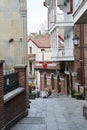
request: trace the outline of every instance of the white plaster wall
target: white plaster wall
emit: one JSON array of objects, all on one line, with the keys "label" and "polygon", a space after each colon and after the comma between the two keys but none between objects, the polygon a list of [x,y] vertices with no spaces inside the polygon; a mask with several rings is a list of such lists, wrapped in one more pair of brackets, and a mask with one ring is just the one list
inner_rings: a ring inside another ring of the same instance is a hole
[{"label": "white plaster wall", "polygon": [[51,59],[51,49],[49,48],[39,48],[31,41],[29,41],[28,44],[28,55],[30,52],[29,51],[29,47],[32,47],[32,54],[36,54],[36,61],[42,61],[43,60],[42,55],[43,51],[42,53],[41,49],[45,49],[44,54],[44,61],[50,61]]}]

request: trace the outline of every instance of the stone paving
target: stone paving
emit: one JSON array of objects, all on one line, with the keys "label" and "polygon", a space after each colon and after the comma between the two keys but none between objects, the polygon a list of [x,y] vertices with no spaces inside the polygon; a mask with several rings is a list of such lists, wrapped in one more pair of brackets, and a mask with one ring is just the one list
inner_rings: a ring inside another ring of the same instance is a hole
[{"label": "stone paving", "polygon": [[16,125],[11,128],[11,130],[87,130],[87,121],[83,116],[83,105],[86,104],[87,104],[87,101],[83,100],[78,100],[70,97],[64,96],[60,96],[56,98],[46,98],[48,99],[38,98],[34,100],[31,100],[31,109],[30,107],[28,116],[19,121]]}]

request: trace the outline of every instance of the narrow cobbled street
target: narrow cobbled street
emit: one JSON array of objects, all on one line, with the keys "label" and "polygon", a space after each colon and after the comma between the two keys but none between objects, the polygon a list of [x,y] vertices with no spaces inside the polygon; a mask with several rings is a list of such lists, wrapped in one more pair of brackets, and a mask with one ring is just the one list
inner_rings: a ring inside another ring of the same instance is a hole
[{"label": "narrow cobbled street", "polygon": [[21,120],[14,126],[10,129],[13,130],[87,130],[87,121],[83,116],[83,105],[86,104],[87,104],[87,101],[83,100],[78,100],[70,97],[64,96],[60,96],[56,98],[49,98],[45,99],[41,98],[38,98],[34,100],[31,100],[31,108],[29,110],[29,115]]}]

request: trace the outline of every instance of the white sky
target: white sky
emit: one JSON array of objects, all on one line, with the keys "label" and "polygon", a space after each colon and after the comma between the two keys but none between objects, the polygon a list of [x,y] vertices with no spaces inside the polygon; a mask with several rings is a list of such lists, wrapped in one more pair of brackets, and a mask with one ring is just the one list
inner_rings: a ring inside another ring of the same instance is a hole
[{"label": "white sky", "polygon": [[27,15],[28,21],[27,19],[28,27],[28,35],[33,32],[39,32],[39,30],[42,30],[43,32],[44,27],[47,31],[47,8],[43,6],[43,2],[46,0],[27,0],[27,8],[28,14]]}]

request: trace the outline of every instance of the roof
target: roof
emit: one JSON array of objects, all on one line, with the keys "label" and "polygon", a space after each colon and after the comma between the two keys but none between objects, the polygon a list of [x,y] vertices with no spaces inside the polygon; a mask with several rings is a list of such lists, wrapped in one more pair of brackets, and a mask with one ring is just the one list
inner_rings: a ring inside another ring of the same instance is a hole
[{"label": "roof", "polygon": [[51,48],[51,38],[50,34],[45,34],[43,35],[36,35],[30,36],[28,42],[30,40],[39,48]]}]

